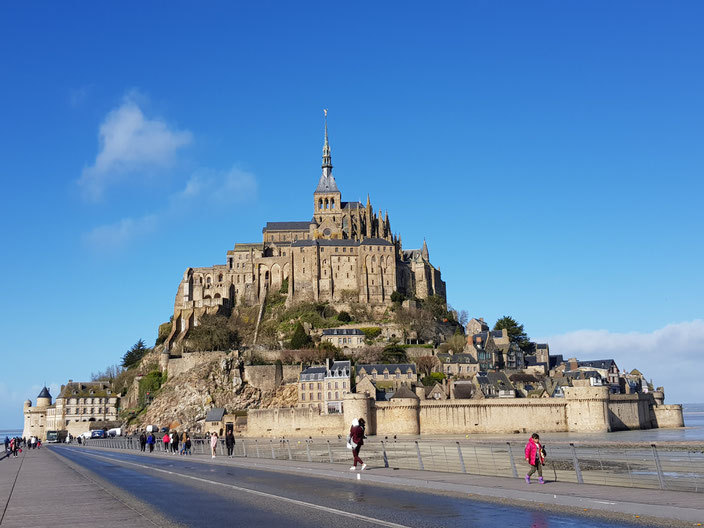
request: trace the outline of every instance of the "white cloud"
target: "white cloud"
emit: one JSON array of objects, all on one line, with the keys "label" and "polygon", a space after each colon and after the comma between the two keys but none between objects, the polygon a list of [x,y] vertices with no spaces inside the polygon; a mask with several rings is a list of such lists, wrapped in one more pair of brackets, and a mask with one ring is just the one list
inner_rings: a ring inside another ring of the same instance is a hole
[{"label": "white cloud", "polygon": [[82,175],[78,182],[87,197],[94,200],[100,199],[106,188],[119,182],[128,175],[157,168],[169,167],[174,161],[177,151],[192,141],[192,135],[189,131],[172,129],[166,122],[158,118],[150,119],[145,116],[137,102],[138,94],[130,93],[124,99],[121,105],[108,113],[99,129],[99,151],[93,164],[83,170]]},{"label": "white cloud", "polygon": [[666,403],[695,402],[704,401],[701,391],[701,378],[699,365],[704,349],[704,320],[699,319],[688,322],[671,324],[649,333],[617,333],[606,330],[580,330],[536,340],[549,343],[551,354],[562,354],[565,358],[576,357],[581,360],[598,359],[614,359],[621,370],[638,369],[657,386],[664,386],[666,393]]},{"label": "white cloud", "polygon": [[99,251],[112,252],[122,249],[135,239],[147,235],[156,231],[160,221],[159,215],[150,214],[137,218],[126,217],[115,223],[98,226],[85,235],[85,242],[94,249]]},{"label": "white cloud", "polygon": [[255,199],[257,192],[257,182],[252,174],[237,168],[224,172],[201,170],[191,176],[182,189],[168,197],[166,205],[161,209],[136,218],[126,217],[117,222],[96,227],[84,236],[84,241],[97,252],[113,252],[122,249],[136,239],[157,232],[161,225],[184,216],[187,212],[197,208],[207,212],[223,210],[228,206],[239,203],[245,203]]}]

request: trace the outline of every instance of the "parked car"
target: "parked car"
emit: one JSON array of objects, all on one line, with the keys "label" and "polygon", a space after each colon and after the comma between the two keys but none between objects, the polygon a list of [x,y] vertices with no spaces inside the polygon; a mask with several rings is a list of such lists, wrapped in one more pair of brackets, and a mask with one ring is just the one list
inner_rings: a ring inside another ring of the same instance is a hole
[{"label": "parked car", "polygon": [[85,439],[90,438],[91,438],[91,431],[87,431],[85,432],[80,434],[79,436]]},{"label": "parked car", "polygon": [[101,430],[93,430],[90,437],[93,438],[105,438],[106,436],[105,431]]},{"label": "parked car", "polygon": [[110,437],[122,436],[122,433],[121,428],[112,428],[107,431],[107,435]]}]

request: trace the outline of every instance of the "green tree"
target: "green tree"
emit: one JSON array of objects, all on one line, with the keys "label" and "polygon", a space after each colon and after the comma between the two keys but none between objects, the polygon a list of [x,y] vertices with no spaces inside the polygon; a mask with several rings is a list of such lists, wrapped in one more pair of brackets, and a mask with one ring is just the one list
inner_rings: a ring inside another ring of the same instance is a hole
[{"label": "green tree", "polygon": [[137,343],[130,348],[124,355],[122,359],[122,366],[126,368],[130,368],[134,366],[139,363],[142,358],[150,349],[146,347],[144,341],[140,338]]},{"label": "green tree", "polygon": [[291,349],[300,349],[308,347],[312,344],[312,339],[305,331],[302,324],[299,322],[296,327],[293,335],[291,339]]},{"label": "green tree", "polygon": [[493,330],[499,330],[506,329],[510,342],[518,345],[524,352],[530,350],[531,347],[530,340],[524,330],[524,325],[520,324],[513,318],[509,316],[502,316],[495,324]]},{"label": "green tree", "polygon": [[381,362],[384,363],[394,363],[392,364],[407,363],[408,360],[405,348],[399,345],[392,344],[386,346],[383,350],[381,356]]}]

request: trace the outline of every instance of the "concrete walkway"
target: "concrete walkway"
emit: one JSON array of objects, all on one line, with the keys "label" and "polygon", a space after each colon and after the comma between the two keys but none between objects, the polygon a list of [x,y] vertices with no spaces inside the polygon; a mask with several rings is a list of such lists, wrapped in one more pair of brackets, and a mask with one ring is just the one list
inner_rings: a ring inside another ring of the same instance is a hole
[{"label": "concrete walkway", "polygon": [[81,474],[45,447],[40,449],[23,451],[17,458],[11,457],[0,460],[0,525],[4,528],[23,528],[102,527],[147,526],[160,525],[136,509],[134,504],[129,504],[88,475]]},{"label": "concrete walkway", "polygon": [[[496,501],[524,506],[643,521],[658,525],[677,526],[701,526],[704,522],[704,494],[683,492],[572,484],[559,482],[527,485],[522,479],[515,479],[371,467],[364,471],[351,472],[348,465],[294,461],[219,457],[215,459],[197,455],[190,458],[191,462],[254,468],[341,480],[354,480],[359,482],[396,487],[405,487],[463,495],[473,499]],[[0,512],[2,528],[17,527],[113,527],[129,525],[168,525],[131,496],[123,496],[100,478],[82,470],[46,447],[39,450],[25,451],[19,458],[0,460]],[[175,455],[158,454],[142,455],[134,451],[98,448],[81,448],[76,446],[72,448],[109,456],[113,454],[136,456],[146,464],[150,458],[174,458]]]},{"label": "concrete walkway", "polygon": [[[509,502],[524,506],[536,507],[609,516],[615,515],[620,518],[655,522],[659,520],[678,521],[687,526],[704,526],[704,493],[700,493],[553,482],[526,484],[522,477],[518,479],[386,468],[369,466],[365,471],[351,472],[348,464],[313,463],[298,461],[218,457],[214,459],[200,455],[195,455],[190,458],[200,463],[229,465],[295,473],[335,479],[351,479],[396,487],[400,486],[465,495],[474,499]],[[137,451],[88,447],[82,449],[137,455],[147,460],[154,457],[167,458],[181,457],[177,455],[157,453],[142,455]]]}]

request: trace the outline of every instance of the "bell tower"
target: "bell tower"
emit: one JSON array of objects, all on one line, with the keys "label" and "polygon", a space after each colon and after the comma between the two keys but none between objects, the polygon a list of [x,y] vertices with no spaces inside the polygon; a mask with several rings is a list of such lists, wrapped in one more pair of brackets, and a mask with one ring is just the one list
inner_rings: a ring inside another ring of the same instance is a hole
[{"label": "bell tower", "polygon": [[314,221],[318,224],[314,234],[316,238],[343,238],[342,227],[341,193],[338,188],[332,173],[333,166],[331,160],[331,155],[328,137],[327,116],[327,109],[325,109],[325,132],[322,162],[322,172],[316,189],[314,193]]}]

